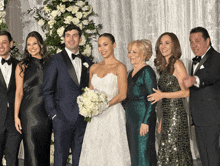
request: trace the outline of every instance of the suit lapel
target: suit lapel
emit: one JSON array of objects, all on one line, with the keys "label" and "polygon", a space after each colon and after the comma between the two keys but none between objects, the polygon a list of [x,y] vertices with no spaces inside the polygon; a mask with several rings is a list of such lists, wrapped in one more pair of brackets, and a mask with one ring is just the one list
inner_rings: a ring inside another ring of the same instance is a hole
[{"label": "suit lapel", "polygon": [[63,59],[66,66],[68,70],[68,72],[70,76],[77,86],[79,86],[79,84],[77,78],[76,72],[72,63],[66,51],[65,50],[64,48],[63,51],[61,53]]},{"label": "suit lapel", "polygon": [[5,88],[7,88],[3,75],[1,69],[0,70],[0,81],[2,85],[4,85]]},{"label": "suit lapel", "polygon": [[207,59],[210,53],[213,49],[212,46],[210,49],[201,60],[194,73],[195,74],[197,72]]},{"label": "suit lapel", "polygon": [[85,56],[81,55],[82,59],[81,61],[82,65],[81,64],[82,68],[81,75],[80,84],[82,84],[82,81],[85,80],[86,76],[87,78],[87,68],[82,64],[85,62],[86,62],[84,57]]},{"label": "suit lapel", "polygon": [[12,84],[15,83],[15,71],[16,65],[14,61],[14,58],[13,60],[12,67],[12,71],[11,76],[8,87],[8,91],[11,86],[12,88]]}]

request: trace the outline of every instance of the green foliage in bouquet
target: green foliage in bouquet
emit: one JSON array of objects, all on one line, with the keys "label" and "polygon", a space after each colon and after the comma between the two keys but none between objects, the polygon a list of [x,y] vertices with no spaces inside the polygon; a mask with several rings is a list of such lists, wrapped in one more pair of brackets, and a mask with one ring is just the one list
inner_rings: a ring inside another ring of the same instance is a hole
[{"label": "green foliage in bouquet", "polygon": [[86,56],[91,57],[91,52],[92,46],[91,42],[92,38],[99,34],[98,31],[102,28],[102,24],[95,25],[94,20],[89,20],[89,16],[96,15],[93,11],[92,5],[91,7],[86,0],[44,0],[44,7],[36,8],[31,9],[27,11],[27,13],[34,16],[35,20],[37,20],[39,25],[41,26],[43,31],[45,32],[46,38],[45,42],[48,47],[48,51],[53,55],[61,51],[64,47],[64,43],[62,38],[63,32],[65,28],[68,24],[74,24],[78,26],[82,31],[82,41],[80,44],[80,52]]}]

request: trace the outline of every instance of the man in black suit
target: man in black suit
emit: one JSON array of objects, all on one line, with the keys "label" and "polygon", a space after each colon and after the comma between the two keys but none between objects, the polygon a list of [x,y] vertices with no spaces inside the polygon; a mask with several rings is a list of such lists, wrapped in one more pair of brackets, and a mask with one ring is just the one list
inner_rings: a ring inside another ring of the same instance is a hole
[{"label": "man in black suit", "polygon": [[81,35],[82,33],[80,29],[75,25],[68,25],[65,29],[63,35],[63,39],[65,44],[65,48],[59,53],[51,57],[44,70],[43,90],[43,94],[45,99],[45,105],[49,116],[52,120],[53,124],[55,143],[54,166],[66,166],[67,159],[69,154],[69,147],[72,151],[72,166],[78,166],[82,143],[85,130],[86,126],[86,122],[84,121],[84,117],[79,114],[79,109],[77,103],[77,97],[82,94],[82,88],[88,86],[89,80],[89,69],[93,62],[87,57],[82,55],[79,51],[79,44],[82,39]]},{"label": "man in black suit", "polygon": [[220,121],[220,53],[214,50],[211,44],[210,36],[205,28],[201,27],[196,27],[191,30],[190,35],[190,42],[191,48],[193,52],[196,56],[193,60],[191,76],[187,76],[183,81],[186,87],[190,87],[190,108],[192,119],[192,123],[195,127],[197,142],[200,154],[200,158],[203,166],[219,166],[219,153],[218,149],[219,145]]},{"label": "man in black suit", "polygon": [[0,102],[1,100],[0,109],[0,166],[2,166],[2,162],[3,154],[5,154],[6,162],[7,166],[17,166],[18,164],[18,157],[17,159],[21,137],[20,133],[16,130],[14,122],[14,105],[16,85],[15,84],[15,69],[18,62],[19,61],[11,57],[10,52],[10,48],[12,48],[13,44],[12,38],[10,33],[6,31],[0,31]]}]

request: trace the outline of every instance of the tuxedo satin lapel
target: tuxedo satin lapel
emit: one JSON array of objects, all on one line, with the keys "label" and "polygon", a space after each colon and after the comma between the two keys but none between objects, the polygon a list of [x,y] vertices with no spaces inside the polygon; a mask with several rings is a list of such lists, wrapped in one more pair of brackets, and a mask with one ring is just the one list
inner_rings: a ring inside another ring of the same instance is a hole
[{"label": "tuxedo satin lapel", "polygon": [[193,76],[193,64],[192,62],[191,69],[191,76]]},{"label": "tuxedo satin lapel", "polygon": [[65,48],[61,53],[62,57],[67,68],[70,76],[77,86],[79,86],[79,84],[77,78],[76,72],[72,63],[66,51],[65,52]]},{"label": "tuxedo satin lapel", "polygon": [[12,70],[11,77],[9,82],[8,91],[12,85],[13,81],[15,84],[15,70],[16,66],[14,62],[14,59],[12,65]]},{"label": "tuxedo satin lapel", "polygon": [[85,57],[84,59],[83,55],[81,55],[82,57],[82,61],[81,59],[82,65],[82,69],[81,74],[80,84],[82,84],[82,81],[86,79],[85,78],[87,77],[87,69],[83,64],[85,61],[86,63]]},{"label": "tuxedo satin lapel", "polygon": [[204,63],[207,59],[209,55],[212,48],[210,48],[210,49],[206,54],[201,60],[194,73],[196,73]]},{"label": "tuxedo satin lapel", "polygon": [[7,87],[1,70],[0,68],[0,81],[3,86],[4,84],[5,89]]}]

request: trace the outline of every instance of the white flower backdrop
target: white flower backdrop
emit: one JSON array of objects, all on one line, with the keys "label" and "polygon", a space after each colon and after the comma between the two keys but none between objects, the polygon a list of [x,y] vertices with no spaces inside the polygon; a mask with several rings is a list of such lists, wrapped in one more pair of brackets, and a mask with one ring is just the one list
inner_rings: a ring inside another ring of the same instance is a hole
[{"label": "white flower backdrop", "polygon": [[[186,66],[186,67],[189,72],[190,62],[194,55],[191,51],[189,43],[189,33],[191,28],[198,26],[203,26],[209,31],[213,47],[218,51],[220,51],[220,1],[218,0],[153,0],[140,0],[136,1],[132,0],[113,0],[109,1],[105,0],[88,0],[89,4],[93,5],[93,9],[98,16],[89,17],[97,24],[102,24],[103,28],[100,33],[108,32],[113,34],[115,36],[117,45],[115,51],[116,58],[125,64],[129,71],[132,67],[127,58],[127,45],[131,40],[138,39],[143,39],[145,38],[151,40],[154,48],[154,46],[159,35],[166,31],[173,32],[179,37],[182,50],[182,60]],[[35,30],[39,32],[43,35],[44,33],[36,20],[28,15],[23,15],[28,9],[36,7],[41,7],[43,3],[43,0],[10,0],[5,11],[7,12],[6,19],[9,30],[12,34],[15,41],[21,44],[19,47],[23,51],[26,36],[31,31]],[[92,55],[97,62],[101,61],[102,59],[97,50],[97,43],[95,39],[91,42],[93,46]],[[194,136],[192,138],[191,145],[193,154],[193,158],[198,158],[198,153],[196,147]],[[153,67],[153,60],[155,57],[155,51],[149,63]],[[186,107],[188,108],[188,103],[186,103]],[[41,20],[39,23],[44,24]]]}]

